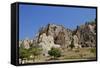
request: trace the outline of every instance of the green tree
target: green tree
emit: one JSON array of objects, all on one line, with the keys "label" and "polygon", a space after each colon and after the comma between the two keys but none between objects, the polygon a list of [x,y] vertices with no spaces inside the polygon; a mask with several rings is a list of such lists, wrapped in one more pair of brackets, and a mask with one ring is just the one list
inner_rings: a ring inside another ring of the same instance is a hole
[{"label": "green tree", "polygon": [[19,50],[19,57],[21,60],[21,64],[24,59],[28,60],[30,58],[30,54],[28,50],[29,49],[27,49],[20,47]]},{"label": "green tree", "polygon": [[34,46],[30,48],[29,51],[33,57],[33,61],[35,61],[36,58],[41,54],[42,50],[40,47]]},{"label": "green tree", "polygon": [[48,53],[49,55],[54,57],[54,59],[56,59],[61,56],[61,52],[59,48],[51,48],[50,52],[49,50]]}]

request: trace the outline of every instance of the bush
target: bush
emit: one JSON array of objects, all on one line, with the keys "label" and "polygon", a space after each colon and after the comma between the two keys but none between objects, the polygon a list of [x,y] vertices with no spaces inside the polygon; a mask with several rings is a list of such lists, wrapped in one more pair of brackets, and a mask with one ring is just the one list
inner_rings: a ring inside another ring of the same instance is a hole
[{"label": "bush", "polygon": [[28,49],[24,48],[25,47],[20,47],[19,50],[19,58],[24,59],[25,58],[26,59],[30,57],[30,53],[29,53]]},{"label": "bush", "polygon": [[[24,59],[27,60],[33,59],[33,61],[41,54],[42,50],[40,47],[36,46],[31,46],[31,48],[27,49],[23,47],[23,46],[22,44],[19,48],[19,57],[21,60],[22,62]],[[32,56],[32,58],[29,57]]]},{"label": "bush", "polygon": [[61,52],[60,49],[56,48],[51,48],[50,52],[49,50],[48,53],[49,55],[54,57],[54,59],[55,59],[61,56]]},{"label": "bush", "polygon": [[94,48],[93,48],[89,51],[92,53],[96,53],[96,49]]},{"label": "bush", "polygon": [[33,58],[33,62],[36,58],[37,57],[41,54],[42,50],[42,49],[36,46],[34,46],[30,48],[29,51],[32,56],[34,56]]},{"label": "bush", "polygon": [[20,47],[19,50],[19,57],[21,60],[21,64],[22,62],[22,61],[26,59],[27,61],[29,59],[31,54],[29,53],[28,49],[27,49]]}]

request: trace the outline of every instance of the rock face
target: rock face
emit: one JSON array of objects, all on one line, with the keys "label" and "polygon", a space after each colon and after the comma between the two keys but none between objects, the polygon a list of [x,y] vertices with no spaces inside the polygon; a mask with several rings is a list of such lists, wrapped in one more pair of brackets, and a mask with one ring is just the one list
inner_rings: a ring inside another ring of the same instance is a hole
[{"label": "rock face", "polygon": [[73,39],[73,43],[75,48],[81,48],[81,45],[79,45],[79,39],[76,34],[75,36],[74,34]]},{"label": "rock face", "polygon": [[39,46],[42,47],[43,51],[43,54],[46,56],[48,56],[48,52],[52,47],[56,47],[59,48],[61,46],[59,45],[54,44],[54,40],[53,36],[49,35],[47,37],[46,33],[44,33],[40,35],[39,40]]},{"label": "rock face", "polygon": [[23,43],[24,47],[27,49],[29,49],[29,41],[28,40],[24,40]]},{"label": "rock face", "polygon": [[[48,24],[47,27],[46,27],[41,30],[39,35],[42,35],[40,34],[44,33],[48,36],[52,36],[54,40],[53,40],[55,44],[57,44],[61,46],[62,47],[68,47],[70,45],[72,37],[72,31],[68,29],[65,29],[62,25]],[[38,39],[38,41],[39,41],[39,40]]]},{"label": "rock face", "polygon": [[21,46],[27,49],[31,48],[30,47],[30,44],[33,44],[33,40],[26,39],[24,40],[19,41],[19,47],[21,47]]},{"label": "rock face", "polygon": [[43,28],[39,31],[38,42],[41,47],[42,45],[43,51],[43,55],[44,53],[47,57],[48,53],[48,52],[52,47],[59,48],[59,47],[63,48],[67,47],[71,44],[72,34],[71,30],[67,29],[65,29],[62,25],[48,24],[47,26]]},{"label": "rock face", "polygon": [[77,26],[78,27],[74,30],[71,30],[62,26],[62,25],[49,24],[46,26],[41,28],[36,36],[36,38],[32,40],[24,40],[20,42],[19,43],[20,46],[22,42],[23,44],[26,49],[30,48],[30,44],[35,45],[39,45],[43,50],[43,54],[46,56],[48,56],[48,52],[52,47],[59,48],[66,48],[70,47],[70,46],[72,42],[70,41],[73,41],[74,45],[75,48],[88,47],[95,47],[96,45],[96,24],[94,21],[93,23],[83,24],[85,25]]},{"label": "rock face", "polygon": [[96,34],[95,30],[96,28],[96,24],[95,23],[93,24],[89,24],[83,25],[79,27],[75,30],[75,34],[76,34],[79,40],[79,45],[80,43],[81,47],[95,47],[96,45]]}]

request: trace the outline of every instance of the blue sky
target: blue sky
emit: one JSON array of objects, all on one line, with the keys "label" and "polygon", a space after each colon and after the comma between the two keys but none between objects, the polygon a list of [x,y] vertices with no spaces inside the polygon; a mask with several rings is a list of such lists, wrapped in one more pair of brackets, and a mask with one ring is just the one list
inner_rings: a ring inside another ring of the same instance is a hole
[{"label": "blue sky", "polygon": [[96,17],[96,9],[84,8],[68,7],[60,7],[54,6],[56,7],[48,6],[32,5],[28,5],[20,4],[19,7],[19,39],[21,40],[27,38],[31,39],[37,34],[40,27],[43,26],[47,25],[49,23],[62,25],[66,28],[75,29],[77,25],[79,25],[83,24],[88,21],[94,20]]}]

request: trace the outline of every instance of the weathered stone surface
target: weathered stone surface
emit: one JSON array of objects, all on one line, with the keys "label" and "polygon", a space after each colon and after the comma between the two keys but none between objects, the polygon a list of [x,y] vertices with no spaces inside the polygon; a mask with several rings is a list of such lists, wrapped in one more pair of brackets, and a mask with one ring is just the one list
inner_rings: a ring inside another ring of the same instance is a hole
[{"label": "weathered stone surface", "polygon": [[73,37],[73,41],[75,48],[81,48],[81,45],[79,45],[79,40],[77,36],[75,34]]},{"label": "weathered stone surface", "polygon": [[96,25],[87,24],[85,25],[80,26],[77,30],[76,28],[76,33],[75,33],[77,36],[79,40],[79,44],[83,47],[92,47],[96,46],[96,32],[95,31]]},{"label": "weathered stone surface", "polygon": [[49,35],[47,37],[46,33],[44,33],[40,35],[39,40],[39,46],[42,47],[43,51],[43,54],[46,56],[48,56],[48,52],[52,47],[59,48],[61,46],[59,45],[54,44],[54,40],[53,36]]},{"label": "weathered stone surface", "polygon": [[29,40],[24,40],[23,42],[24,48],[29,49],[30,45],[29,44]]},{"label": "weathered stone surface", "polygon": [[24,40],[19,42],[19,47],[22,43],[23,42],[24,47],[28,49],[29,47],[30,49],[30,44],[37,46],[38,44],[41,48],[42,46],[43,52],[43,54],[47,56],[48,56],[48,52],[52,47],[59,48],[66,48],[70,47],[70,45],[73,39],[74,46],[75,48],[88,47],[95,47],[96,45],[96,24],[94,23],[91,24],[92,23],[86,24],[78,26],[77,27],[77,28],[73,30],[71,30],[62,26],[63,25],[49,24],[47,26],[41,27],[41,28],[34,39],[32,40]]},{"label": "weathered stone surface", "polygon": [[61,47],[66,47],[64,46],[68,47],[70,45],[72,37],[72,31],[69,29],[65,29],[62,25],[48,24],[47,26],[40,31],[40,36],[42,33],[46,33],[47,37],[48,35],[53,36],[54,40],[55,45],[56,44],[61,45]]}]

